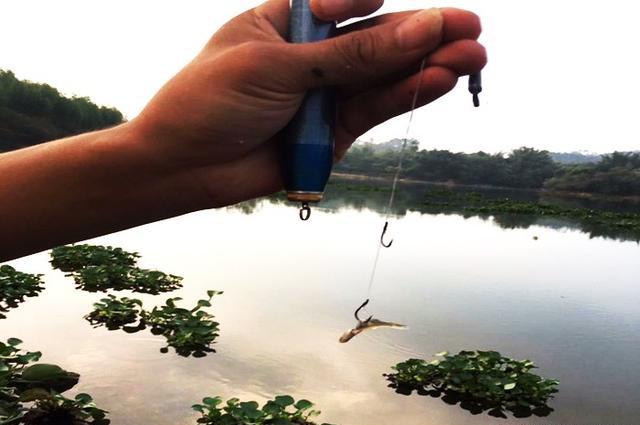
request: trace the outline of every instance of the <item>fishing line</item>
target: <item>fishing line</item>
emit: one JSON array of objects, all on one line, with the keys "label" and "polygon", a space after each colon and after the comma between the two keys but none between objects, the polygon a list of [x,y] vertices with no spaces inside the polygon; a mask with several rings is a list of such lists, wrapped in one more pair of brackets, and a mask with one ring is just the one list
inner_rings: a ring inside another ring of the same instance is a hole
[{"label": "fishing line", "polygon": [[371,295],[376,275],[381,252],[383,247],[389,248],[393,242],[393,240],[386,244],[384,242],[384,237],[388,229],[389,221],[394,203],[399,180],[401,174],[407,145],[419,97],[423,84],[424,70],[426,66],[427,57],[422,60],[420,67],[418,83],[414,94],[408,122],[405,134],[399,155],[398,162],[394,176],[390,196],[384,214],[385,222],[380,240],[380,243],[378,243],[375,257],[373,264],[367,291],[367,300],[371,300]]}]

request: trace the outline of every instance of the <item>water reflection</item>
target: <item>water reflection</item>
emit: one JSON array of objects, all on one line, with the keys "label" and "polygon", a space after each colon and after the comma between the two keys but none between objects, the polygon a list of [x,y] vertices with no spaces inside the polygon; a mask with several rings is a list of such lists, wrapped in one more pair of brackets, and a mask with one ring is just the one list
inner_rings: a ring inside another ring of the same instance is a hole
[{"label": "water reflection", "polygon": [[[425,202],[433,192],[449,192],[464,197],[473,197],[480,196],[489,201],[507,199],[517,201],[531,202],[567,208],[590,209],[598,211],[609,211],[636,214],[640,212],[640,205],[631,201],[613,201],[560,197],[534,191],[487,188],[468,188],[456,186],[447,186],[419,183],[406,183],[400,185],[391,214],[401,218],[413,212],[424,214],[460,215],[465,218],[478,217],[483,220],[491,222],[504,229],[527,229],[534,225],[560,230],[576,230],[589,234],[591,238],[600,237],[622,241],[634,241],[640,243],[640,232],[635,228],[629,228],[610,225],[596,224],[586,221],[521,214],[468,212],[462,205],[446,204],[430,204]],[[370,210],[382,213],[386,210],[390,193],[389,182],[371,180],[364,183],[348,179],[334,178],[327,188],[325,199],[319,208],[330,213],[337,213],[346,209],[360,211]],[[255,200],[232,207],[246,214],[253,214],[263,200]],[[288,204],[283,193],[268,198],[269,202],[280,205]]]},{"label": "water reflection", "polygon": [[[394,389],[395,393],[404,396],[411,396],[415,391],[416,395],[438,399],[450,406],[457,406],[473,415],[478,415],[485,413],[495,418],[507,419],[508,417],[505,410],[494,406],[496,404],[485,400],[471,398],[458,392],[435,389],[428,390],[422,389],[417,390],[409,386],[403,385],[396,382],[390,382],[388,387]],[[529,407],[517,406],[510,411],[515,418],[528,418],[532,416],[541,417],[547,417],[555,410],[549,406],[542,406],[533,408]]]}]

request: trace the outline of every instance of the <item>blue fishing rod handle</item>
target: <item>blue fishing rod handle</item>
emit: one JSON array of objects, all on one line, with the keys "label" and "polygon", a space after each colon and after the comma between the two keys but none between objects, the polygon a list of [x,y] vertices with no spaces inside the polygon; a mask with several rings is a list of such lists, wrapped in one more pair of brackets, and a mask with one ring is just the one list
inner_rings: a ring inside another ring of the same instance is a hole
[{"label": "blue fishing rod handle", "polygon": [[[334,153],[334,132],[336,109],[334,91],[330,88],[322,88],[308,91],[300,108],[285,130],[284,161],[284,172],[285,188],[290,200],[305,202],[317,202],[321,199],[332,168]],[[291,4],[289,36],[289,41],[293,43],[306,43],[324,40],[333,36],[336,26],[334,22],[322,22],[313,15],[308,0],[292,0]],[[309,69],[308,72],[316,74],[321,79],[322,69]]]}]

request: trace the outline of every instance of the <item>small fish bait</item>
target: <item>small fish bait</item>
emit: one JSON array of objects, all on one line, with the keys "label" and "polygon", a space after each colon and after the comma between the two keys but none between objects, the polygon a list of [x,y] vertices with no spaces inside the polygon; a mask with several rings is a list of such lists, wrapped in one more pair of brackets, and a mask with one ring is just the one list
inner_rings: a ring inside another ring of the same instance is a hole
[{"label": "small fish bait", "polygon": [[376,319],[371,316],[365,320],[360,320],[359,315],[360,311],[371,301],[367,299],[356,311],[354,315],[358,323],[356,327],[345,332],[339,339],[340,343],[346,343],[356,336],[365,331],[373,329],[382,328],[402,329],[406,329],[407,326],[391,322],[387,322]]}]

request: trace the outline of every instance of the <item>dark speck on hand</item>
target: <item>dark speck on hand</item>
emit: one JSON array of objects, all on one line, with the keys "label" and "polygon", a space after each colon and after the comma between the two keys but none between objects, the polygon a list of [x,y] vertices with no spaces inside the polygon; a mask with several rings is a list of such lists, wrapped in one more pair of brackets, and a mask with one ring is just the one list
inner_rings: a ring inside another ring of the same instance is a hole
[{"label": "dark speck on hand", "polygon": [[311,69],[312,74],[317,77],[319,78],[323,78],[325,75],[324,71],[321,68],[315,67]]}]

